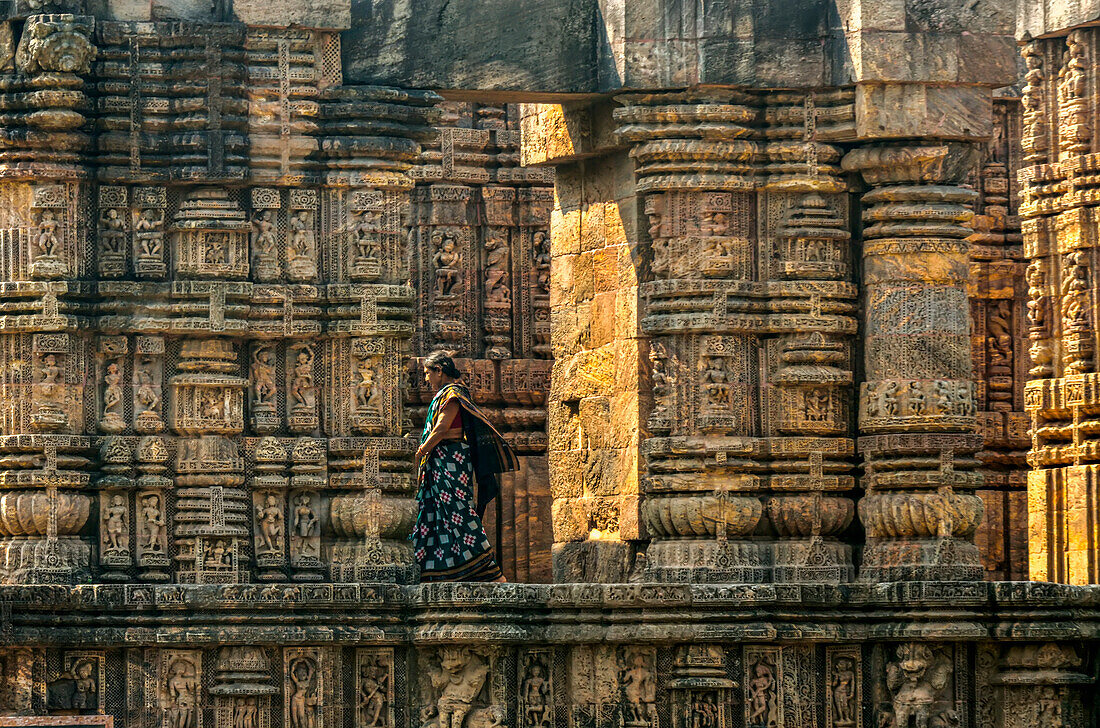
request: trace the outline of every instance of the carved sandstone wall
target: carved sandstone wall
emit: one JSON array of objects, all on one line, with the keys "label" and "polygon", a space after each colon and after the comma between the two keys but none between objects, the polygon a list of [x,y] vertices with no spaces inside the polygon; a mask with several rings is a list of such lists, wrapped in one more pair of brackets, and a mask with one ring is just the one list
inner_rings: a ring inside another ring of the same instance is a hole
[{"label": "carved sandstone wall", "polygon": [[977,171],[975,211],[971,224],[975,232],[971,238],[969,295],[971,303],[971,331],[979,423],[985,445],[978,455],[985,484],[976,492],[983,499],[985,518],[976,535],[987,577],[996,580],[1018,580],[1027,578],[1028,562],[1027,497],[1027,452],[1030,422],[1023,407],[1024,389],[1030,364],[1027,352],[1025,264],[1018,212],[1019,199],[1016,175],[1022,164],[1020,143],[1021,107],[1017,97],[1007,97],[994,100],[994,133]]},{"label": "carved sandstone wall", "polygon": [[1097,146],[1096,89],[1097,29],[1085,28],[1024,45],[1023,53],[1027,68],[1023,93],[1023,167],[1019,173],[1025,252],[1027,256],[1028,314],[1031,366],[1024,404],[1031,415],[1031,441],[1029,481],[1030,578],[1075,583],[1100,582],[1100,540],[1097,528],[1096,442],[1093,422],[1097,404],[1096,214],[1093,167]]}]

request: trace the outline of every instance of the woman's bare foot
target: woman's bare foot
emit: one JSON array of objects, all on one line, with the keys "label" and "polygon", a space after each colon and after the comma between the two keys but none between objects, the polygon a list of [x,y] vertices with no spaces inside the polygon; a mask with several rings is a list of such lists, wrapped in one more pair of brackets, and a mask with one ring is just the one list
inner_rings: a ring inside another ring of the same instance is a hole
[{"label": "woman's bare foot", "polygon": [[494,580],[493,579],[493,583],[507,583],[507,579],[502,575],[500,577]]}]

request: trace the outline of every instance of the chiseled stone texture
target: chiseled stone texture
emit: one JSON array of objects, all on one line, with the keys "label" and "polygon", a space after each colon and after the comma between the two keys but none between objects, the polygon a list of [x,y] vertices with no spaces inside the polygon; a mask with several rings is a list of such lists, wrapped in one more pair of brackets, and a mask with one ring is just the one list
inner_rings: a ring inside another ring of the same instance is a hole
[{"label": "chiseled stone texture", "polygon": [[1096,525],[1098,442],[1093,424],[1100,397],[1097,388],[1097,303],[1095,298],[1097,227],[1093,176],[1088,171],[1096,164],[1100,142],[1096,131],[1097,28],[1074,29],[1062,36],[1033,41],[1022,48],[1027,69],[1023,91],[1022,168],[1019,173],[1024,251],[1027,257],[1028,318],[1031,366],[1024,404],[1031,417],[1031,449],[1029,455],[1028,502],[1030,578],[1080,584],[1100,582],[1100,536]]},{"label": "chiseled stone texture", "polygon": [[[902,727],[915,711],[929,726],[960,724],[1006,728],[1062,726],[1084,728],[1094,721],[1095,662],[1099,636],[1097,587],[976,582],[963,584],[825,585],[736,585],[668,584],[500,585],[450,584],[409,587],[374,584],[216,585],[91,585],[76,587],[0,587],[0,599],[13,607],[0,651],[1,711],[35,725],[54,725],[58,715],[102,714],[129,728],[198,725],[198,714],[223,717],[212,725],[237,728],[226,716],[255,716],[258,726],[277,720],[293,728],[434,726],[435,715],[453,709],[465,713],[462,725],[488,725],[493,716],[508,716],[521,728],[538,728],[538,715],[589,717],[593,725],[611,728],[617,713],[647,716],[658,727],[682,710],[714,711],[738,725],[843,726],[847,715],[863,715],[874,725]],[[920,690],[932,699],[913,704],[911,690]],[[53,619],[55,609],[66,609],[65,621]],[[189,615],[185,634],[177,620]]]}]

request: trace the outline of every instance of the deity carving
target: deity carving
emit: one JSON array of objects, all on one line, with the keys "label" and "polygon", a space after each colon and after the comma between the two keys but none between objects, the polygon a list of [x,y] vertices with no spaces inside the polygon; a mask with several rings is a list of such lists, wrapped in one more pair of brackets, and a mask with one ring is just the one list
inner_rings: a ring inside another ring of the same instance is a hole
[{"label": "deity carving", "polygon": [[489,232],[485,244],[486,255],[485,262],[485,292],[488,303],[509,303],[511,295],[511,286],[509,269],[510,263],[510,251],[506,239],[496,232]]},{"label": "deity carving", "polygon": [[63,252],[61,225],[53,209],[46,208],[38,211],[35,226],[31,231],[31,239],[33,254],[31,266],[32,276],[44,278],[55,278],[64,276],[68,269],[62,257]]},{"label": "deity carving", "polygon": [[1033,260],[1028,264],[1025,275],[1028,286],[1027,319],[1029,324],[1028,337],[1031,343],[1029,351],[1032,366],[1029,372],[1034,377],[1050,376],[1053,372],[1052,366],[1053,356],[1048,339],[1049,335],[1049,325],[1048,318],[1049,298],[1046,292],[1046,283],[1041,260]]},{"label": "deity carving", "polygon": [[657,722],[656,701],[656,681],[652,654],[641,650],[627,649],[623,655],[618,678],[623,697],[624,726],[635,726],[639,728],[655,726]]},{"label": "deity carving", "polygon": [[291,280],[298,281],[311,281],[317,276],[317,264],[316,241],[313,226],[313,213],[308,210],[298,210],[292,213],[289,223],[289,234],[287,244],[287,252],[288,274]]},{"label": "deity carving", "polygon": [[1023,46],[1022,52],[1027,70],[1024,79],[1024,86],[1021,98],[1024,126],[1021,144],[1024,154],[1024,161],[1030,164],[1041,164],[1047,161],[1048,144],[1047,135],[1047,117],[1044,105],[1044,95],[1045,77],[1042,54],[1035,43]]},{"label": "deity carving", "polygon": [[139,510],[141,527],[139,533],[140,545],[147,553],[163,553],[165,549],[164,543],[165,537],[165,524],[160,495],[153,493],[141,496]]},{"label": "deity carving", "polygon": [[374,650],[361,650],[358,655],[356,717],[355,728],[392,728],[392,699],[391,666],[392,658]]},{"label": "deity carving", "polygon": [[1087,80],[1089,69],[1089,63],[1086,57],[1087,52],[1086,37],[1081,30],[1072,30],[1066,38],[1066,50],[1058,77],[1059,119],[1059,128],[1060,150],[1063,156],[1069,156],[1089,153],[1091,136],[1087,103]]},{"label": "deity carving", "polygon": [[499,723],[492,705],[485,705],[479,699],[490,673],[490,660],[470,647],[457,645],[444,645],[439,648],[436,656],[430,660],[423,673],[422,682],[424,705],[421,712],[421,728],[488,728]]},{"label": "deity carving", "polygon": [[179,656],[171,662],[167,669],[167,676],[161,698],[161,704],[164,711],[166,728],[198,728],[199,694],[200,688],[195,664],[189,660]]},{"label": "deity carving", "polygon": [[42,429],[58,429],[65,426],[68,420],[64,407],[66,403],[64,374],[56,353],[39,353],[39,364],[36,368],[36,381],[33,388],[36,411],[34,415],[35,424]]},{"label": "deity carving", "polygon": [[257,699],[254,695],[247,697],[238,697],[234,698],[232,718],[232,728],[260,728],[259,717],[259,709]]},{"label": "deity carving", "polygon": [[462,254],[457,248],[457,240],[452,232],[435,231],[432,235],[431,239],[434,252],[433,258],[436,274],[436,296],[441,297],[447,297],[457,294],[456,288],[459,284],[462,265]]},{"label": "deity carving", "polygon": [[381,395],[378,382],[375,375],[374,366],[371,360],[367,359],[359,362],[358,369],[359,380],[356,385],[356,402],[359,409],[366,412],[379,413],[381,409]]},{"label": "deity carving", "polygon": [[99,656],[92,657],[70,656],[71,665],[56,678],[46,685],[46,703],[49,710],[70,711],[81,713],[96,713],[100,707],[100,674],[99,666],[103,658]]},{"label": "deity carving", "polygon": [[109,502],[105,509],[103,518],[104,528],[103,546],[106,552],[116,554],[128,552],[129,548],[128,544],[129,536],[128,518],[129,512],[124,497],[120,494],[115,494],[110,496]]},{"label": "deity carving", "polygon": [[936,654],[931,647],[923,643],[905,643],[897,647],[896,659],[887,665],[886,684],[892,695],[892,715],[883,715],[884,724],[894,728],[932,728],[938,723],[946,727],[952,725],[950,718],[951,708],[945,705],[944,692],[948,686],[951,674],[951,666],[948,660]]},{"label": "deity carving", "polygon": [[126,241],[126,227],[125,218],[121,216],[119,210],[115,208],[107,208],[100,214],[100,221],[99,238],[104,252],[117,254],[123,252]]},{"label": "deity carving", "polygon": [[521,721],[524,728],[549,728],[553,724],[551,683],[545,657],[537,652],[528,656],[520,687]]},{"label": "deity carving", "polygon": [[535,232],[533,236],[533,246],[535,258],[536,278],[536,285],[543,294],[549,295],[550,289],[550,271],[551,267],[550,238],[546,232],[540,230]]},{"label": "deity carving", "polygon": [[317,409],[317,389],[314,376],[315,349],[313,344],[299,343],[290,346],[288,353],[292,357],[289,376],[290,403],[289,424],[293,430],[303,432],[311,431],[316,425]]},{"label": "deity carving", "polygon": [[163,428],[159,412],[161,401],[153,369],[154,363],[153,359],[149,357],[141,357],[135,368],[135,386],[134,397],[136,405],[135,428],[140,432],[156,432]]},{"label": "deity carving", "polygon": [[1082,250],[1074,250],[1063,256],[1063,275],[1061,285],[1061,292],[1065,367],[1068,373],[1083,373],[1091,370],[1092,365],[1093,347],[1091,336],[1090,276],[1086,252]]},{"label": "deity carving", "polygon": [[833,725],[837,728],[850,728],[856,725],[855,716],[860,707],[857,703],[858,689],[858,680],[855,670],[855,663],[851,657],[838,657],[834,664],[830,689],[830,696],[833,713]]},{"label": "deity carving", "polygon": [[296,499],[293,511],[294,523],[292,537],[292,546],[298,554],[308,556],[319,556],[316,552],[317,547],[315,542],[319,523],[310,495],[302,492]]},{"label": "deity carving", "polygon": [[134,226],[136,252],[135,259],[135,270],[139,275],[156,278],[164,275],[166,268],[164,261],[164,210],[152,207],[140,210],[136,215]]},{"label": "deity carving", "polygon": [[750,666],[750,677],[747,687],[747,725],[751,728],[769,728],[775,724],[777,707],[777,679],[774,664],[762,656],[758,661]]},{"label": "deity carving", "polygon": [[254,258],[254,264],[257,280],[264,281],[276,280],[280,276],[280,271],[275,211],[266,209],[256,213],[251,220],[252,229],[251,240],[251,246]]},{"label": "deity carving", "polygon": [[318,667],[314,659],[307,656],[296,657],[290,664],[288,671],[290,695],[289,700],[289,728],[319,728],[318,714],[321,704],[318,688]]},{"label": "deity carving", "polygon": [[257,553],[273,553],[281,550],[283,535],[283,505],[274,493],[267,493],[262,506],[256,506],[257,542]]},{"label": "deity carving", "polygon": [[99,424],[102,431],[115,433],[120,432],[126,428],[126,423],[123,418],[122,407],[123,394],[122,385],[121,359],[107,363],[104,375],[102,416]]}]

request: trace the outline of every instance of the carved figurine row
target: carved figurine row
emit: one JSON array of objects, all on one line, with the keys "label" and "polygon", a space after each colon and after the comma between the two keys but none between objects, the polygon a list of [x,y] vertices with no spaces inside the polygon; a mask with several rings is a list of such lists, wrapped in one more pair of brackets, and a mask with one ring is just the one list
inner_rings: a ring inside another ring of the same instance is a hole
[{"label": "carved figurine row", "polygon": [[[340,650],[311,646],[275,648],[227,646],[208,652],[190,648],[133,650],[124,667],[129,673],[126,691],[144,692],[149,715],[133,714],[134,727],[198,728],[203,711],[212,706],[216,728],[260,728],[271,725],[277,711],[288,728],[338,728],[346,714],[355,728],[395,728],[402,713],[397,692],[408,675],[418,713],[410,723],[421,728],[551,728],[566,719],[623,728],[681,728],[722,728],[735,719],[749,728],[823,724],[829,728],[860,728],[868,710],[881,728],[957,728],[964,725],[969,704],[1001,690],[1006,707],[1022,711],[1005,725],[1039,725],[1048,728],[1084,725],[1084,693],[1092,679],[1082,671],[1084,659],[1074,647],[1052,643],[1005,648],[1000,664],[981,647],[976,674],[969,675],[966,645],[910,642],[867,647],[849,645],[726,648],[704,643],[667,648],[667,667],[658,672],[658,649],[649,646],[579,645],[570,648],[533,646],[516,650],[479,645],[447,644],[419,649],[408,674],[401,654],[388,645],[351,650],[351,695],[345,695]],[[60,667],[40,687],[28,683],[32,669],[43,662],[43,650],[7,649],[2,712],[28,715],[35,690],[45,690],[43,705],[50,713],[93,714],[107,711],[107,654],[93,650],[60,650]],[[865,695],[865,677],[870,665],[880,665],[881,674],[872,675]],[[819,683],[826,689],[821,699],[805,699],[817,693]]]}]

